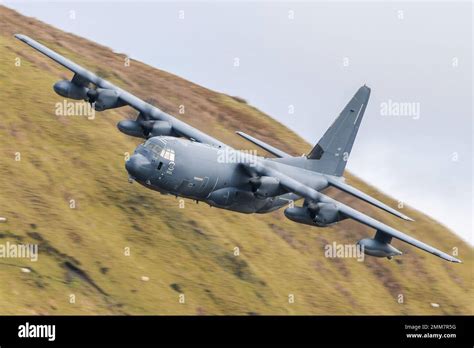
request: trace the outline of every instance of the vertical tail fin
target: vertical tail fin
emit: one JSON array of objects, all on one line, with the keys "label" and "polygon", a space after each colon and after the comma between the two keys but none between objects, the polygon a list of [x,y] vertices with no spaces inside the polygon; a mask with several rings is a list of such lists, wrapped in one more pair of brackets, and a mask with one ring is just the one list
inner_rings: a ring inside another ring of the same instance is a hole
[{"label": "vertical tail fin", "polygon": [[370,95],[370,88],[364,85],[360,88],[342,111],[317,144],[307,156],[311,163],[310,168],[322,173],[338,176],[342,176],[357,133],[365,111]]}]

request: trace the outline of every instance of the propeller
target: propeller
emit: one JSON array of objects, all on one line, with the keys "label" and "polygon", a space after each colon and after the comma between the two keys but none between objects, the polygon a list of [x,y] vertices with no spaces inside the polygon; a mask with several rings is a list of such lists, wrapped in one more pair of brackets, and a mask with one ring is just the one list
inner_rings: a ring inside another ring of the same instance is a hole
[{"label": "propeller", "polygon": [[148,115],[145,113],[139,113],[139,114],[136,120],[139,123],[143,130],[144,135],[147,137],[148,137],[153,127],[153,125],[155,121],[150,119],[149,115]]},{"label": "propeller", "polygon": [[249,179],[249,183],[251,186],[252,192],[254,192],[255,193],[261,185],[261,180],[259,176],[253,176]]},{"label": "propeller", "polygon": [[309,210],[311,218],[315,219],[314,218],[319,212],[321,207],[320,206],[317,201],[309,201],[305,199],[303,205],[303,207],[307,207],[308,211]]},{"label": "propeller", "polygon": [[97,90],[95,89],[88,89],[87,94],[86,92],[87,98],[87,100],[91,105],[96,102],[99,94]]}]

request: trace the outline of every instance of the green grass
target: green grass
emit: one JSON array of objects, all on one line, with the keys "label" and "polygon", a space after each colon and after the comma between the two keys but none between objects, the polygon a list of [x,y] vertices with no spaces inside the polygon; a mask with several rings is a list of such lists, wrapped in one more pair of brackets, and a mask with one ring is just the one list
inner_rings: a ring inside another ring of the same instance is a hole
[{"label": "green grass", "polygon": [[[118,84],[143,98],[154,98],[163,109],[176,114],[178,105],[186,104],[186,115],[177,115],[183,120],[239,148],[252,147],[234,134],[235,130],[247,131],[291,153],[299,154],[308,150],[309,145],[283,126],[258,110],[229,96],[213,92],[172,75],[133,61],[129,69],[109,50],[81,39],[80,44],[73,52],[69,47],[77,38],[35,21],[25,25],[20,17],[10,16],[0,26],[0,139],[0,216],[8,217],[8,222],[0,225],[0,242],[38,243],[40,248],[39,260],[35,263],[19,259],[0,259],[0,313],[5,314],[377,314],[473,314],[472,271],[473,265],[472,249],[445,227],[408,206],[403,212],[416,219],[414,223],[405,222],[335,191],[332,195],[432,245],[448,252],[456,246],[463,264],[451,264],[402,243],[393,243],[406,254],[396,260],[368,258],[362,263],[352,259],[329,259],[324,257],[324,245],[332,242],[351,243],[373,234],[372,230],[349,220],[327,229],[299,225],[286,219],[281,211],[266,215],[241,215],[185,200],[185,209],[180,209],[178,200],[127,182],[127,174],[124,168],[124,153],[133,151],[139,141],[119,133],[114,124],[135,112],[126,108],[98,113],[94,121],[79,117],[58,117],[54,115],[54,104],[62,99],[52,91],[52,84],[62,77],[71,77],[68,72],[13,38],[12,33],[20,31],[61,50],[63,54],[92,69],[101,69]],[[348,175],[348,182],[392,206],[395,202],[355,177]],[[15,57],[22,57],[22,67],[14,67]],[[288,303],[288,294],[295,294],[295,303]],[[21,267],[31,267],[32,273],[22,273]],[[70,294],[76,295],[76,304],[69,303]],[[185,295],[185,304],[178,303],[181,292]],[[71,198],[76,201],[76,209],[69,208]],[[240,247],[240,257],[233,254],[235,246]],[[1,16],[12,13],[0,7]],[[16,152],[21,152],[21,161],[15,161]],[[402,304],[397,302],[400,293],[405,298]],[[431,301],[440,304],[439,308],[430,307]],[[124,254],[124,248],[130,248],[130,257]]]}]

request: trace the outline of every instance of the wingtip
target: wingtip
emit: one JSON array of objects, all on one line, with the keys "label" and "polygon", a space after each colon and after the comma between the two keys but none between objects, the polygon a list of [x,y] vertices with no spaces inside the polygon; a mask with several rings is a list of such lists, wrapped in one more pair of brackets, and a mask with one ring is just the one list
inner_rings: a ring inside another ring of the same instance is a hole
[{"label": "wingtip", "polygon": [[462,261],[448,254],[445,254],[444,257],[442,256],[445,260],[455,263],[463,263]]},{"label": "wingtip", "polygon": [[458,259],[453,256],[443,252],[438,251],[440,250],[435,250],[434,252],[430,252],[433,254],[447,261],[455,263],[463,263],[462,261]]},{"label": "wingtip", "polygon": [[25,35],[18,33],[13,35],[15,36],[14,37],[19,40],[24,42],[28,42],[27,41],[29,38]]}]

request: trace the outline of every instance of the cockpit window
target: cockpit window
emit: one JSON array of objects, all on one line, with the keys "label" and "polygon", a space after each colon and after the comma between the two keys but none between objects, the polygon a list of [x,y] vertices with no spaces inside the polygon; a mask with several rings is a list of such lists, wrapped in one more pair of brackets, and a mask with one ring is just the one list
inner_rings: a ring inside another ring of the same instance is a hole
[{"label": "cockpit window", "polygon": [[152,152],[154,157],[156,157],[160,156],[167,160],[172,161],[174,162],[175,158],[175,151],[167,146],[166,147],[167,143],[164,139],[151,138],[145,142],[143,146],[148,150]]},{"label": "cockpit window", "polygon": [[159,156],[162,151],[163,147],[163,143],[162,145],[161,142],[157,142],[151,139],[149,139],[149,140],[145,142],[144,147],[152,152],[155,157]]},{"label": "cockpit window", "polygon": [[162,149],[160,155],[161,156],[166,159],[171,160],[169,161],[174,161],[175,159],[175,154],[174,150],[167,148],[169,149]]}]

